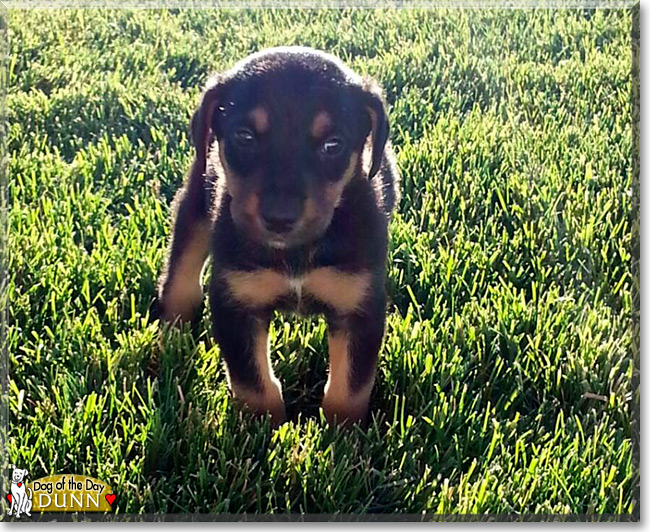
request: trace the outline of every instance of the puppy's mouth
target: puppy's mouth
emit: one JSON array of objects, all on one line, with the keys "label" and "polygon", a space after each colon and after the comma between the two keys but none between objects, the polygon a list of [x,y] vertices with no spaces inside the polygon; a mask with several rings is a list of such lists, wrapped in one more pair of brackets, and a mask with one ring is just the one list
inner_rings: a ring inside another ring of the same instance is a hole
[{"label": "puppy's mouth", "polygon": [[301,225],[294,227],[290,231],[280,232],[270,231],[258,216],[233,216],[236,225],[239,229],[242,235],[260,245],[270,249],[279,251],[298,246],[304,242],[305,238]]},{"label": "puppy's mouth", "polygon": [[270,248],[278,250],[283,250],[288,248],[290,243],[289,238],[282,236],[273,236],[266,239],[266,243]]},{"label": "puppy's mouth", "polygon": [[280,233],[270,231],[263,227],[259,233],[258,241],[270,249],[280,251],[296,248],[312,243],[322,237],[327,228],[328,224],[323,220],[313,220],[309,223],[305,220],[301,220],[296,226],[289,231]]},{"label": "puppy's mouth", "polygon": [[263,228],[260,235],[260,240],[262,244],[271,249],[276,250],[285,250],[299,246],[306,243],[316,237],[308,231],[304,230],[306,229],[303,224],[298,224],[297,226],[288,231],[280,233],[267,230],[266,228]]}]

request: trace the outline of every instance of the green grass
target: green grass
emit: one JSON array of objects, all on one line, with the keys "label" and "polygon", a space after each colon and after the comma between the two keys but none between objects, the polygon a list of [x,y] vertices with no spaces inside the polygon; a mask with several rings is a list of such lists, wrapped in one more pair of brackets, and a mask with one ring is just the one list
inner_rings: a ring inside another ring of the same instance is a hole
[{"label": "green grass", "polygon": [[[245,512],[639,513],[637,391],[639,316],[635,268],[638,255],[638,191],[634,176],[631,47],[632,11],[601,10],[451,11],[160,11],[11,11],[8,91],[8,289],[9,423],[5,460],[30,469],[33,479],[53,473],[82,473],[107,481],[118,495],[118,513]],[[236,409],[229,396],[218,347],[212,345],[207,308],[197,332],[168,330],[150,317],[169,229],[169,203],[192,159],[187,127],[205,78],[259,48],[282,44],[306,44],[335,53],[361,73],[374,76],[385,88],[392,125],[391,136],[403,177],[403,197],[392,225],[387,332],[379,366],[373,422],[366,428],[343,432],[328,428],[317,409],[328,369],[324,320],[276,316],[272,329],[273,360],[293,419],[278,430]]]}]

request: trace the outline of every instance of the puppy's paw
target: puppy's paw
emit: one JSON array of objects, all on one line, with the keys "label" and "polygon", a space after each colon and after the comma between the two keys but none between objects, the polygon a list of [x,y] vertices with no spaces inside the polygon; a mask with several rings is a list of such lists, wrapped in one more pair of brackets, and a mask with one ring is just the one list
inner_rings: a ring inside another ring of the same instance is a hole
[{"label": "puppy's paw", "polygon": [[326,419],[330,424],[348,428],[355,424],[365,425],[369,410],[369,405],[368,398],[364,397],[346,397],[344,402],[337,397],[336,398],[329,394],[324,397],[322,406]]},{"label": "puppy's paw", "polygon": [[231,382],[231,391],[235,400],[239,405],[247,408],[258,416],[270,415],[271,421],[271,425],[275,428],[279,426],[286,421],[286,410],[280,387],[267,386],[263,392],[249,390],[240,386],[232,386]]}]

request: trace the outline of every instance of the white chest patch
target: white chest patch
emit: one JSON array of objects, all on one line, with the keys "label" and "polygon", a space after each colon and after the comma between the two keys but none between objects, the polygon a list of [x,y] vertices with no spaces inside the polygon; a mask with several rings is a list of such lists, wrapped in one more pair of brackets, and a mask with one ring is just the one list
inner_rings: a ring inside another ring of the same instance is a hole
[{"label": "white chest patch", "polygon": [[295,293],[299,302],[300,302],[302,291],[303,284],[304,280],[303,278],[293,278],[293,277],[289,279],[289,281],[290,289]]}]

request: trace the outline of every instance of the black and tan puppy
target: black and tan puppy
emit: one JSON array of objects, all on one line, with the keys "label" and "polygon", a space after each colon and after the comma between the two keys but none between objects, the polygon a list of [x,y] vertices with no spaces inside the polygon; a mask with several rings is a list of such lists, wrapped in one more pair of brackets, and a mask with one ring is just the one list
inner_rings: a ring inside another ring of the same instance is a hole
[{"label": "black and tan puppy", "polygon": [[389,217],[398,195],[398,174],[387,143],[389,127],[381,92],[374,82],[360,78],[333,56],[307,48],[274,48],[249,56],[226,72],[210,78],[190,125],[197,156],[185,184],[174,200],[175,218],[167,262],[159,286],[163,317],[170,321],[192,319],[203,298],[201,272],[209,253],[213,254],[210,296],[214,335],[227,365],[231,393],[256,412],[270,412],[276,424],[285,418],[281,387],[269,364],[268,329],[273,310],[323,314],[328,321],[330,369],[323,402],[324,412],[330,421],[360,421],[366,416],[385,324],[385,283]]}]

